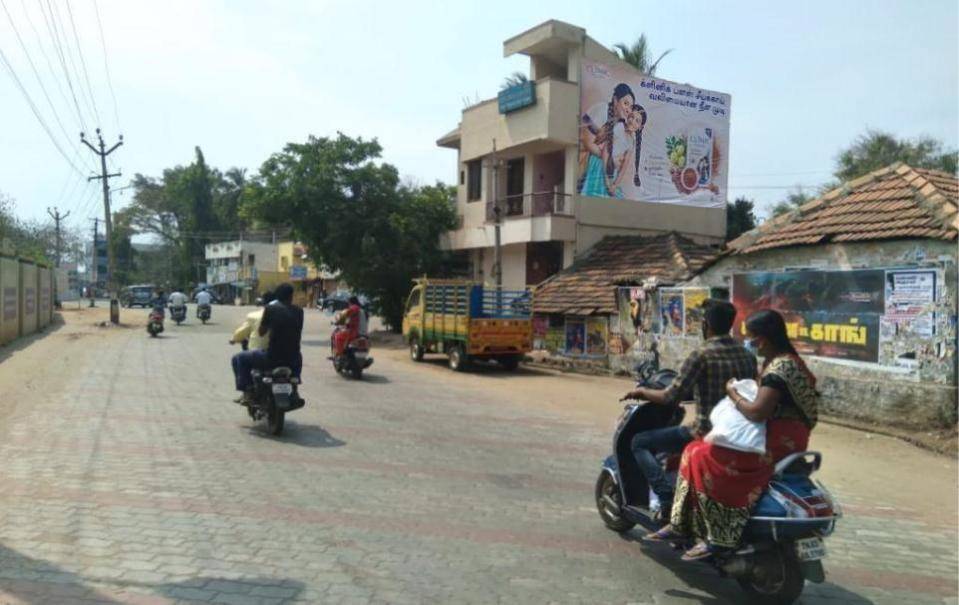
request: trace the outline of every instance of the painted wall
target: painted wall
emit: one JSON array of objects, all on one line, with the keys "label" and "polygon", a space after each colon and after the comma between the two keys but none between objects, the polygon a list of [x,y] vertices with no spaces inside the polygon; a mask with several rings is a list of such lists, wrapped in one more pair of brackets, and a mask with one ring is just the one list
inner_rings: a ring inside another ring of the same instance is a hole
[{"label": "painted wall", "polygon": [[6,344],[22,336],[30,335],[51,324],[53,313],[53,273],[49,268],[12,257],[0,256],[0,345]]}]

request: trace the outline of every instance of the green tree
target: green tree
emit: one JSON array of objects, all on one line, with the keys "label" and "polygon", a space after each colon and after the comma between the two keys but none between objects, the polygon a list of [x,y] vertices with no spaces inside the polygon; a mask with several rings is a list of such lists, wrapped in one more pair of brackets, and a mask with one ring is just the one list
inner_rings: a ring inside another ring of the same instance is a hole
[{"label": "green tree", "polygon": [[670,49],[662,53],[654,61],[652,58],[653,54],[645,34],[641,34],[633,43],[629,45],[622,43],[615,44],[614,47],[621,59],[636,68],[644,74],[654,75],[661,60],[674,50]]},{"label": "green tree", "polygon": [[738,237],[742,234],[755,228],[756,224],[756,219],[754,213],[754,201],[741,197],[736,199],[733,203],[727,203],[727,229],[726,240],[729,241]]},{"label": "green tree", "polygon": [[455,209],[451,188],[440,184],[425,187],[401,186],[396,168],[378,161],[382,149],[377,142],[351,138],[341,133],[334,138],[309,137],[305,143],[291,143],[266,161],[244,195],[243,211],[245,218],[269,225],[291,226],[294,237],[308,245],[313,260],[339,273],[352,288],[367,295],[388,326],[397,331],[401,325],[404,301],[416,276],[436,273],[442,267],[445,255],[439,248],[440,235],[455,226]]},{"label": "green tree", "polygon": [[130,222],[129,215],[118,213],[113,214],[113,220],[111,238],[108,243],[114,255],[115,263],[115,281],[119,286],[129,285],[138,281],[138,270],[135,251],[132,245],[132,238],[135,232]]},{"label": "green tree", "polygon": [[788,193],[785,199],[780,201],[772,209],[772,216],[779,216],[796,209],[815,198],[803,192],[802,187],[796,185],[796,188]]},{"label": "green tree", "polygon": [[906,139],[898,139],[892,134],[874,130],[869,130],[840,152],[836,160],[834,176],[841,182],[854,179],[899,161],[903,162],[914,168],[938,169],[953,174],[957,174],[957,159],[959,155],[956,150],[944,151],[942,142],[931,137],[925,136],[910,140]]}]

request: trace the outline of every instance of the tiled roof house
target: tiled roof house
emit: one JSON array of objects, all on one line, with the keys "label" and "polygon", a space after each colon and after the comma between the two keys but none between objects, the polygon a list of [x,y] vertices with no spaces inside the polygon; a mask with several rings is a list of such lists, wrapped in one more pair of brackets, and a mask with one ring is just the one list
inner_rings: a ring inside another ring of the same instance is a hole
[{"label": "tiled roof house", "polygon": [[637,285],[648,279],[656,278],[660,284],[670,285],[689,279],[718,258],[718,250],[703,246],[675,232],[654,236],[606,236],[585,257],[541,284],[534,293],[534,312],[543,314],[584,315],[613,314],[617,312],[615,290],[616,285]]},{"label": "tiled roof house", "polygon": [[902,163],[897,163],[849,182],[791,212],[766,222],[728,244],[734,254],[749,254],[771,249],[834,243],[919,238],[952,241],[957,239],[957,199],[959,195],[959,182],[954,175],[934,170],[914,169]]}]

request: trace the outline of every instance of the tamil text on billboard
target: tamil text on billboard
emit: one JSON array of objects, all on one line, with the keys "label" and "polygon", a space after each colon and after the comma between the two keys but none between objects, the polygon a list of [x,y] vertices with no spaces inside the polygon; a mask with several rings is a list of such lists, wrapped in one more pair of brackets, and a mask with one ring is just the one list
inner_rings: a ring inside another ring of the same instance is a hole
[{"label": "tamil text on billboard", "polygon": [[610,65],[584,59],[581,72],[579,131],[579,169],[578,192],[583,195],[707,207],[725,207],[727,193],[730,104],[730,95],[647,76],[625,65]]},{"label": "tamil text on billboard", "polygon": [[884,270],[852,270],[848,271],[796,271],[781,273],[766,272],[735,274],[733,278],[733,301],[738,310],[735,333],[745,335],[744,320],[755,311],[770,308],[780,311],[785,317],[788,333],[799,353],[835,358],[872,362],[878,362],[880,320],[885,311],[884,296],[886,278]]}]

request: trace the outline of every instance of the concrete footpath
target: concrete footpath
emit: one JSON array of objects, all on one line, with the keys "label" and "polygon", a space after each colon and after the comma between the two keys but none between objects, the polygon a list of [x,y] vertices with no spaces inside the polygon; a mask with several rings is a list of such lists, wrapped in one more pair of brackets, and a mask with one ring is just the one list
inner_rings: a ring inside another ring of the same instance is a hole
[{"label": "concrete footpath", "polygon": [[[150,340],[143,327],[147,312],[123,310],[128,327],[97,327],[106,310],[63,311],[66,323],[0,352],[0,584],[0,603],[656,603],[740,603],[744,598],[735,582],[721,579],[706,566],[680,563],[673,552],[606,531],[594,509],[592,487],[620,408],[622,380],[525,370],[512,375],[492,367],[456,375],[439,359],[415,365],[401,349],[374,348],[375,364],[361,383],[334,375],[328,360],[329,317],[308,310],[304,339],[306,408],[291,414],[283,437],[269,438],[232,400],[229,334],[247,309],[216,306],[210,326],[191,321]],[[827,583],[808,586],[802,604],[957,603],[957,468],[955,460],[926,452],[896,440],[833,426],[820,426],[811,441],[826,457],[821,477],[844,504],[846,517],[828,543]]]}]

